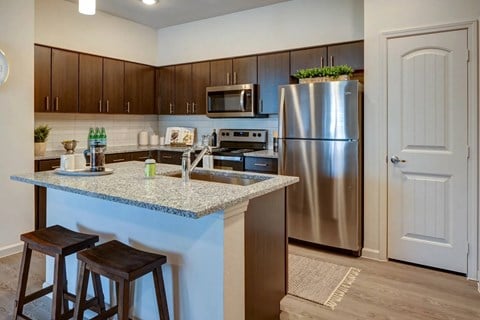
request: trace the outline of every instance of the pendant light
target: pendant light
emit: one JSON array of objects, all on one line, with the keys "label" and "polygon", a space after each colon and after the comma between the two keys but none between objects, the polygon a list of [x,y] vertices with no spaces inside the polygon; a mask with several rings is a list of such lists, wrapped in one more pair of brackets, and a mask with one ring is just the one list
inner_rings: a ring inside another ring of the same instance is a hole
[{"label": "pendant light", "polygon": [[159,0],[142,0],[143,3],[147,5],[153,5],[159,2],[157,1]]},{"label": "pendant light", "polygon": [[79,0],[79,12],[86,15],[94,15],[96,10],[96,0]]}]

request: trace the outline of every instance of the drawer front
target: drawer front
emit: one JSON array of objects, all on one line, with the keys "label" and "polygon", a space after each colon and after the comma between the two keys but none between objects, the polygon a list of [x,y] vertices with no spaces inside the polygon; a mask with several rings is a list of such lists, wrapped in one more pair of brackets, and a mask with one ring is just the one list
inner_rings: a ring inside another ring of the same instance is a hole
[{"label": "drawer front", "polygon": [[60,168],[60,159],[52,159],[48,160],[37,160],[36,163],[35,167],[35,171],[46,171],[53,170],[57,168]]},{"label": "drawer front", "polygon": [[143,151],[139,152],[132,152],[131,155],[131,160],[134,161],[144,161],[147,159],[152,158],[151,153],[150,151]]},{"label": "drawer front", "polygon": [[160,151],[159,154],[158,162],[161,163],[172,164],[181,165],[182,157],[182,152],[168,151]]},{"label": "drawer front", "polygon": [[278,172],[278,163],[277,159],[271,158],[246,157],[245,160],[245,171],[249,171],[265,173],[270,173],[277,174]]},{"label": "drawer front", "polygon": [[121,162],[130,161],[131,157],[129,153],[119,153],[117,154],[107,154],[105,157],[105,163],[114,163]]}]

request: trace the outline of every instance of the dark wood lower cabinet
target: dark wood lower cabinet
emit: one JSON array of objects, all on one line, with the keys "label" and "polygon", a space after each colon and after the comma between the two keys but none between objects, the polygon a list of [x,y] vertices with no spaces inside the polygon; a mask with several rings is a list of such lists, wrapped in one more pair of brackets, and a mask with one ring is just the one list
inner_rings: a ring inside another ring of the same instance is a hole
[{"label": "dark wood lower cabinet", "polygon": [[245,319],[280,319],[280,300],[287,294],[287,258],[288,254],[286,226],[285,201],[285,188],[266,195],[250,200],[245,217]]},{"label": "dark wood lower cabinet", "polygon": [[252,157],[245,157],[245,171],[259,172],[262,173],[277,174],[278,172],[278,160],[274,158]]},{"label": "dark wood lower cabinet", "polygon": [[[47,188],[43,187],[35,186],[34,195],[35,210],[34,215],[34,220],[35,230],[41,229],[46,227],[46,206],[47,192]],[[53,159],[49,160],[39,160],[35,161],[35,172],[46,171],[55,169],[60,167],[60,159]]]}]

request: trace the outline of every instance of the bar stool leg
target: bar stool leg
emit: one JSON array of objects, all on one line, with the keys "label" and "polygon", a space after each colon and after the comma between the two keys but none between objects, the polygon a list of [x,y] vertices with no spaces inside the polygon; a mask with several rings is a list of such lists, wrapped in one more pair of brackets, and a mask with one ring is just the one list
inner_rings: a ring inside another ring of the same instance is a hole
[{"label": "bar stool leg", "polygon": [[130,282],[126,280],[120,280],[119,283],[119,296],[117,297],[118,301],[118,320],[128,320],[130,305]]},{"label": "bar stool leg", "polygon": [[76,297],[74,315],[73,319],[78,320],[83,320],[83,317],[85,308],[86,294],[88,285],[89,273],[90,271],[86,268],[86,264],[82,261],[80,264],[80,272],[78,278]]},{"label": "bar stool leg", "polygon": [[155,287],[157,303],[159,309],[160,319],[163,320],[169,320],[168,306],[167,303],[165,290],[162,269],[161,271],[161,267],[158,267],[153,270],[153,275]]},{"label": "bar stool leg", "polygon": [[67,299],[68,289],[68,284],[66,270],[66,264],[64,260],[62,272],[63,283],[62,298],[63,302],[62,307],[62,314],[63,314],[69,311],[69,300]]},{"label": "bar stool leg", "polygon": [[[93,285],[94,293],[97,300],[98,308],[98,313],[100,314],[104,312],[105,310],[105,301],[100,277],[99,275],[93,272],[91,272],[91,276]],[[88,274],[87,277],[88,279]]]},{"label": "bar stool leg", "polygon": [[56,320],[61,318],[63,303],[62,304],[63,298],[64,286],[63,282],[64,278],[63,275],[63,271],[65,267],[65,261],[63,257],[59,255],[55,255],[54,278],[54,283],[52,295],[52,318]]},{"label": "bar stool leg", "polygon": [[18,283],[18,289],[15,302],[14,314],[13,315],[16,320],[17,316],[23,314],[24,300],[26,292],[29,270],[31,260],[32,250],[29,248],[27,243],[25,243],[23,251],[21,264],[20,269],[20,273]]}]

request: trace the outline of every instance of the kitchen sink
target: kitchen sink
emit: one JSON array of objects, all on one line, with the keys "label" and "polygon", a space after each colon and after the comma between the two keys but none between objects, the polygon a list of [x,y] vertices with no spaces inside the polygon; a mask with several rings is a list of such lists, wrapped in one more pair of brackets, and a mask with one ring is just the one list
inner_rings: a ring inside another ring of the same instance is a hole
[{"label": "kitchen sink", "polygon": [[[193,171],[190,176],[191,180],[199,180],[204,181],[221,183],[238,185],[242,186],[246,186],[270,179],[269,177],[253,176],[244,175],[240,174],[232,173],[225,174],[225,173],[200,172]],[[174,174],[169,174],[166,176],[181,178],[181,173],[176,173]]]}]

